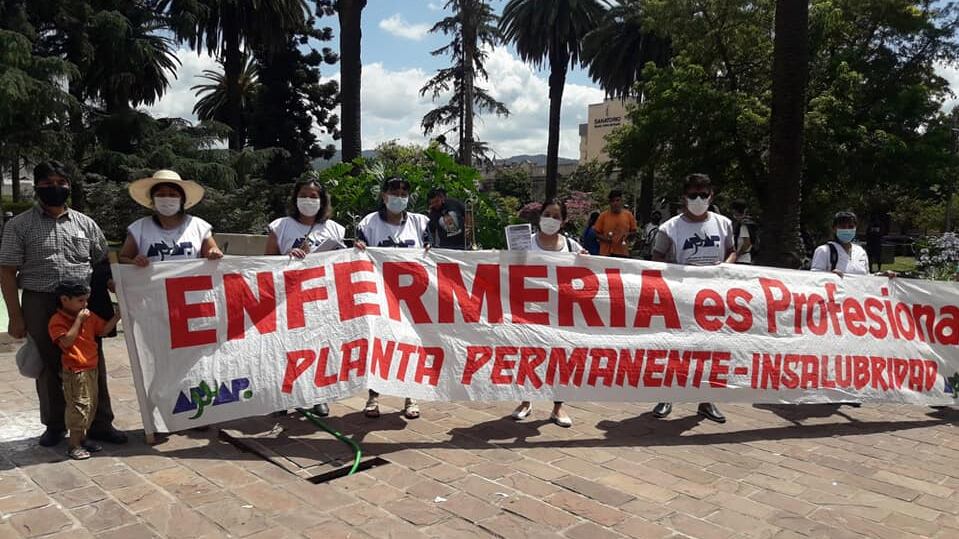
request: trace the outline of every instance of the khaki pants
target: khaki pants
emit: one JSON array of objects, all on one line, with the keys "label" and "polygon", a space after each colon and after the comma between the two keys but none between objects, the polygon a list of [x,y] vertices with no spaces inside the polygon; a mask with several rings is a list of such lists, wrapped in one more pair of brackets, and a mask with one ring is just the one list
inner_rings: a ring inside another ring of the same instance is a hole
[{"label": "khaki pants", "polygon": [[91,427],[97,408],[97,380],[98,374],[96,369],[74,372],[67,369],[62,369],[63,392],[65,403],[65,426],[70,433],[85,433]]},{"label": "khaki pants", "polygon": [[[22,310],[27,331],[37,345],[44,362],[44,368],[36,382],[42,424],[53,430],[65,431],[65,405],[61,377],[61,356],[59,348],[50,340],[48,327],[49,320],[59,307],[59,298],[54,293],[41,293],[24,290],[22,294]],[[104,358],[101,345],[99,352],[97,394],[98,407],[90,429],[94,431],[108,430],[112,425],[114,416],[108,391]]]}]

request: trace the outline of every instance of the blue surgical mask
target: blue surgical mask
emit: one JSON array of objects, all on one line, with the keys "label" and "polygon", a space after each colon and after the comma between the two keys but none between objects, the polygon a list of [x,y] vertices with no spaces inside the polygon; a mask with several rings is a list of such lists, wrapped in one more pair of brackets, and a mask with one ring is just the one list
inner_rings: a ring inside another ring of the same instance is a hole
[{"label": "blue surgical mask", "polygon": [[856,228],[850,228],[848,229],[837,229],[836,234],[837,239],[843,244],[852,242],[852,241],[856,236]]}]

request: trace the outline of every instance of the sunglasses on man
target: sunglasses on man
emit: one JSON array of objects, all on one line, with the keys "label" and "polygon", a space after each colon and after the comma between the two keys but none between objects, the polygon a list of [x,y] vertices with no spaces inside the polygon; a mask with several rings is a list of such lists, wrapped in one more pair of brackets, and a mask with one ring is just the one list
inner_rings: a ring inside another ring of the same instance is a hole
[{"label": "sunglasses on man", "polygon": [[698,198],[704,200],[710,199],[711,193],[707,192],[697,192],[695,193],[686,193],[686,197],[690,199],[696,199]]}]

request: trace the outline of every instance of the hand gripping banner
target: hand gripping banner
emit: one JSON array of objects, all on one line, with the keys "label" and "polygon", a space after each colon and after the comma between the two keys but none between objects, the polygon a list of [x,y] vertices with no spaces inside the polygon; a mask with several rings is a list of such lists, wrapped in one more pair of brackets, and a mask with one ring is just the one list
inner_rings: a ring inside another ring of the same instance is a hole
[{"label": "hand gripping banner", "polygon": [[955,402],[959,388],[959,287],[953,283],[836,275],[748,266],[693,267],[559,253],[492,251],[474,252],[373,249],[312,255],[303,260],[276,256],[158,263],[146,268],[114,266],[126,338],[146,432],[172,431],[342,398],[368,388],[387,394],[430,400],[516,401],[520,400],[816,403],[844,401],[946,404]]}]

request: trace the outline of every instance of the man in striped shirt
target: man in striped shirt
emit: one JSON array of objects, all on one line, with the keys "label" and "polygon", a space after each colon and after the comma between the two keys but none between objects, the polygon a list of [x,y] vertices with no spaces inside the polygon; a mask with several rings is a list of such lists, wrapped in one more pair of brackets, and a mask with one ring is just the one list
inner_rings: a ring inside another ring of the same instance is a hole
[{"label": "man in striped shirt", "polygon": [[[37,205],[6,222],[0,244],[0,285],[9,316],[8,334],[18,339],[30,336],[37,345],[44,360],[44,368],[36,383],[41,419],[47,430],[39,439],[42,446],[57,446],[65,434],[65,404],[62,388],[60,350],[49,338],[48,322],[59,306],[59,298],[54,292],[61,283],[72,281],[90,282],[93,266],[105,258],[107,251],[106,240],[100,228],[91,218],[68,207],[67,200],[70,194],[70,182],[64,166],[54,160],[36,165],[34,172],[34,190],[38,200]],[[127,437],[112,426],[113,416],[107,391],[105,370],[101,364],[100,406],[89,435],[93,438],[114,443],[124,443]],[[17,290],[22,288],[22,299]]]}]

